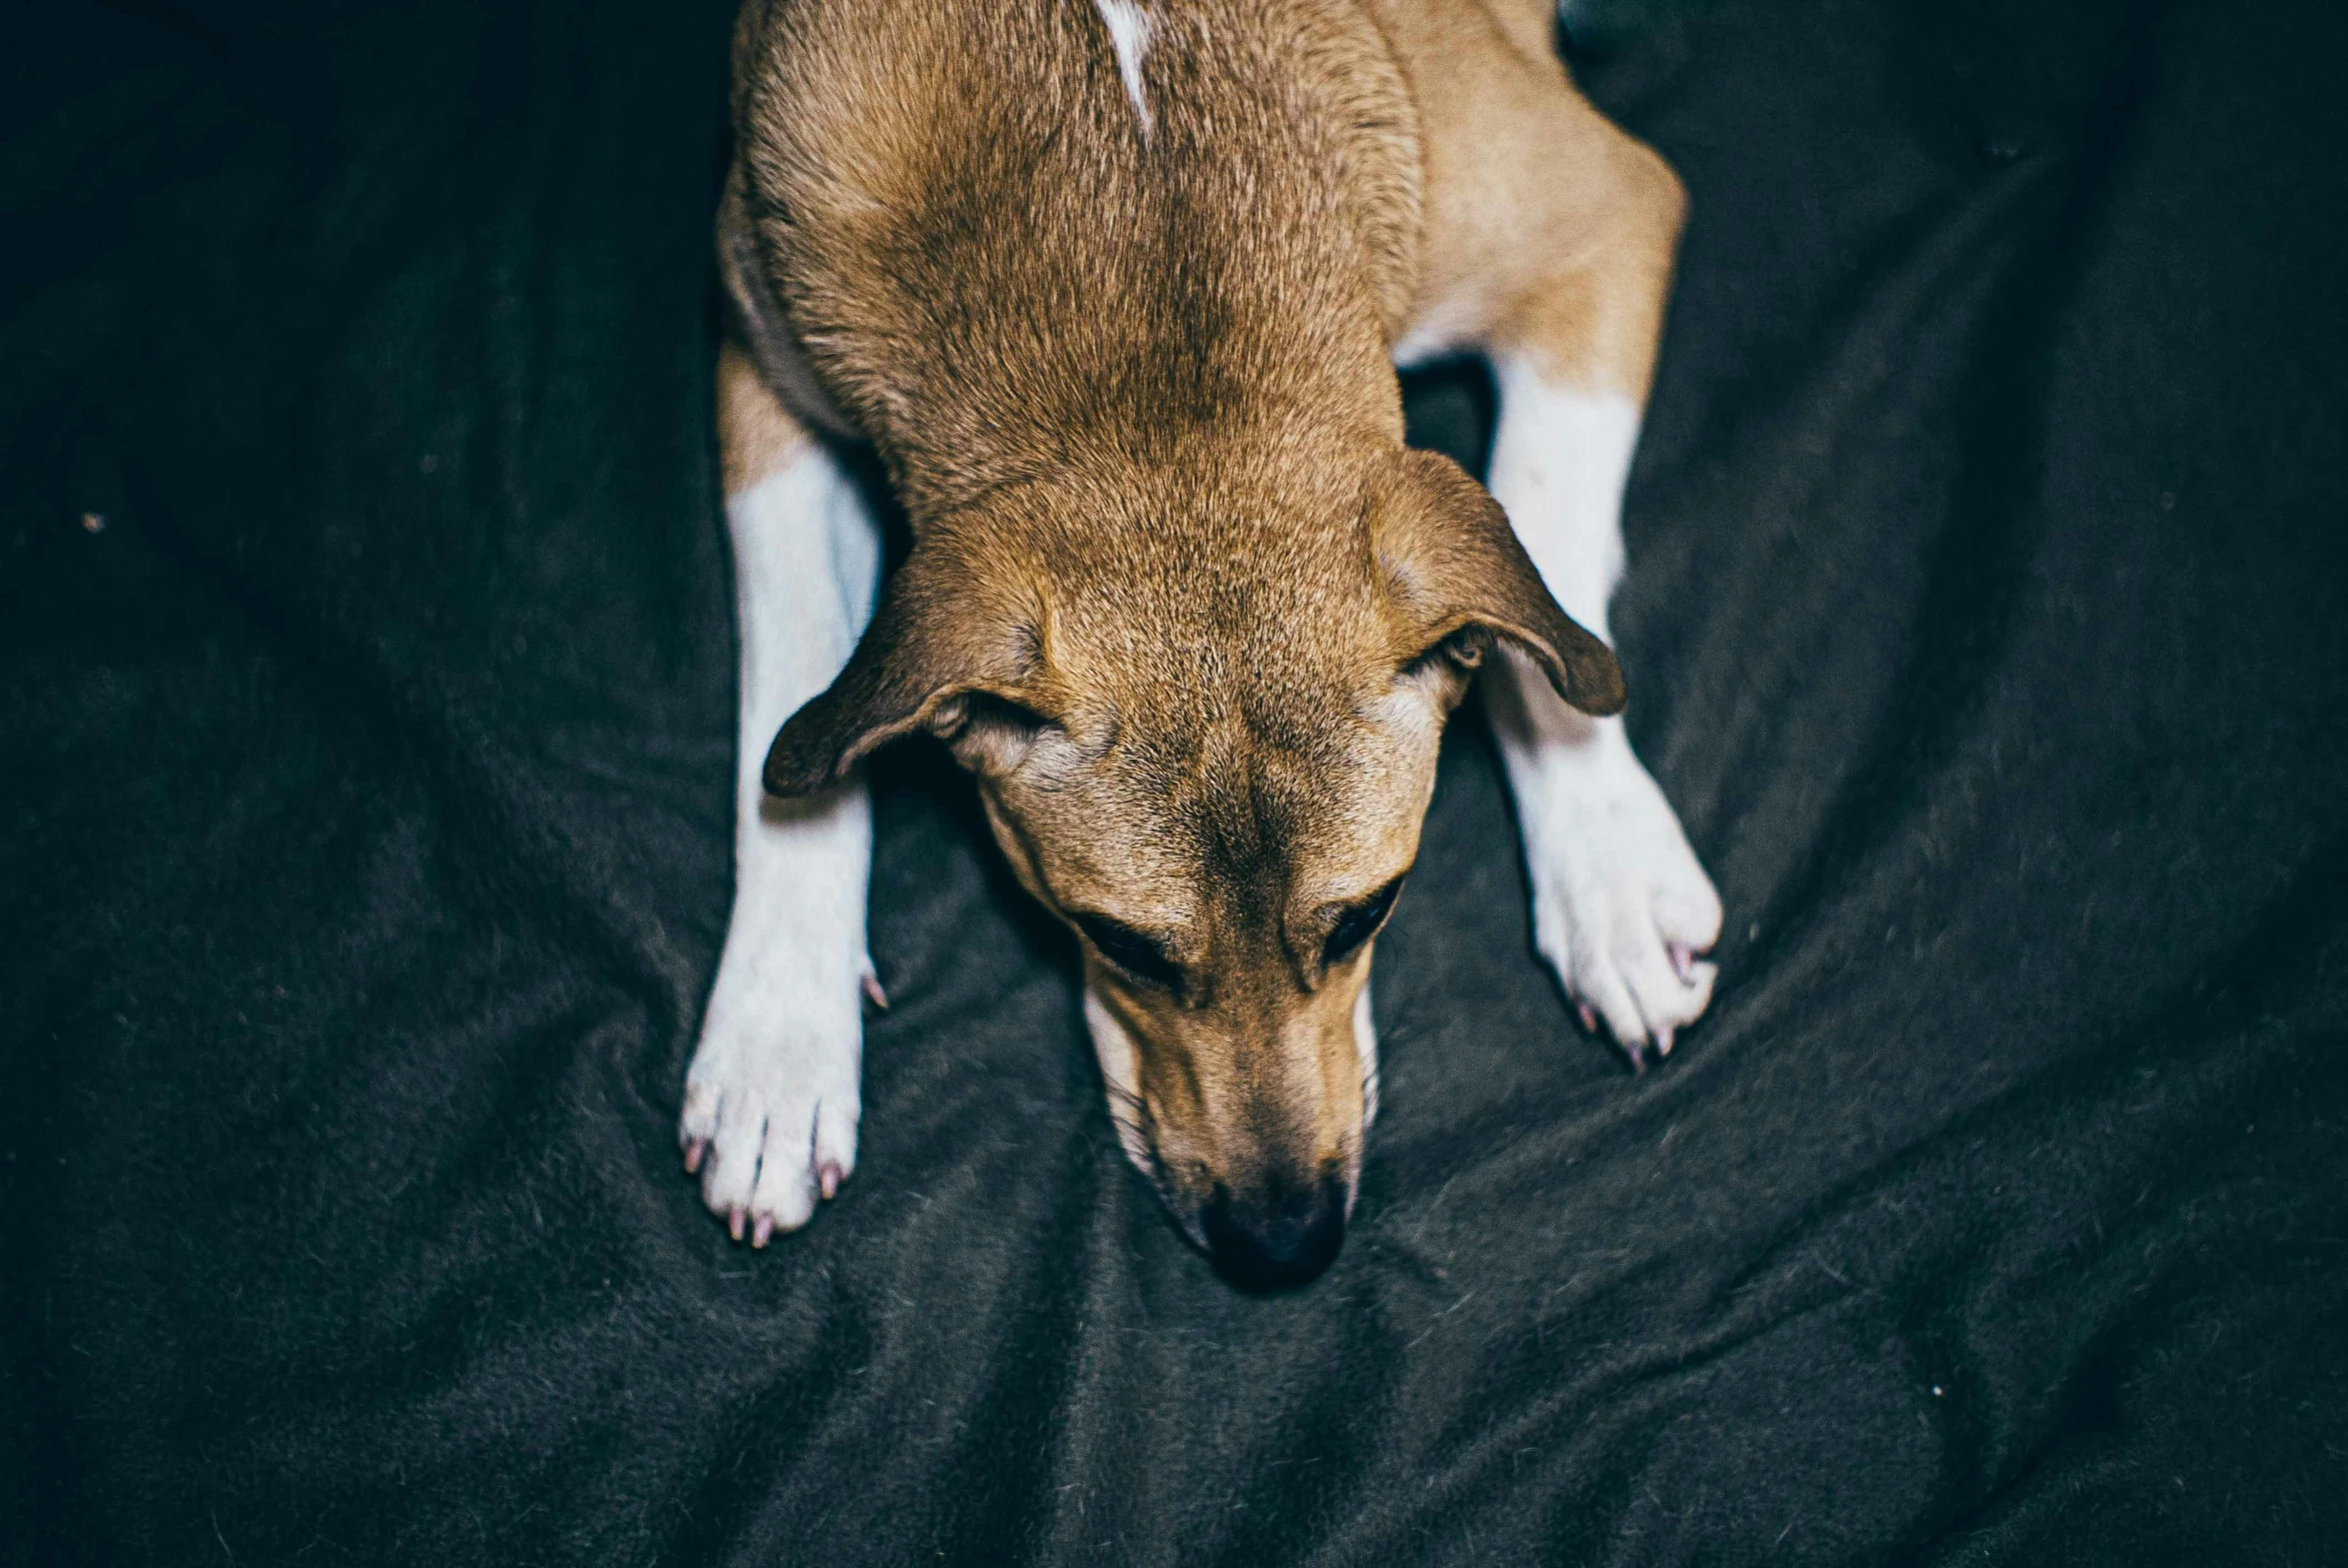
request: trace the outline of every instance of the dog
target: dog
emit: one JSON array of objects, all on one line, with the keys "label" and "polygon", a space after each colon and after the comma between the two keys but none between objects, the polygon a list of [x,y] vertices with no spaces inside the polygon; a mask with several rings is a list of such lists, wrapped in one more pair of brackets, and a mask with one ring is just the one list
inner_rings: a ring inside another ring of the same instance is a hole
[{"label": "dog", "polygon": [[[1579,96],[1556,52],[1550,0],[744,0],[732,54],[735,149],[716,227],[729,319],[717,366],[720,447],[742,632],[736,901],[685,1090],[679,1138],[708,1205],[756,1245],[804,1224],[856,1166],[863,996],[886,1005],[864,935],[873,827],[859,761],[899,736],[935,734],[972,775],[991,829],[1022,885],[1073,930],[1084,959],[1084,1007],[1120,1142],[1184,1233],[1236,1282],[1269,1289],[1310,1279],[1339,1250],[1377,1097],[1370,959],[1414,857],[1447,715],[1480,678],[1520,823],[1536,943],[1580,1013],[1642,1065],[1707,1007],[1722,907],[1669,804],[1627,744],[1605,610],[1622,565],[1618,510],[1648,387],[1686,203],[1675,175]],[[1488,359],[1500,399],[1487,490],[1445,458],[1405,448],[1396,367],[1471,352]],[[903,506],[914,543],[884,585],[880,533],[840,453],[869,448]]]}]

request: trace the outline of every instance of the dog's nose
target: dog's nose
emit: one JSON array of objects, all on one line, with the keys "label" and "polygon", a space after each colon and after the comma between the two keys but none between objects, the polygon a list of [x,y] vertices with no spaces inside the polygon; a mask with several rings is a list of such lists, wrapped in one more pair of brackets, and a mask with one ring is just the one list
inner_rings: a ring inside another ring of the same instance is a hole
[{"label": "dog's nose", "polygon": [[1201,1226],[1212,1260],[1232,1281],[1247,1289],[1268,1290],[1303,1284],[1325,1269],[1341,1249],[1346,1204],[1344,1182],[1332,1176],[1316,1183],[1287,1186],[1254,1199],[1237,1199],[1220,1187],[1201,1213]]}]

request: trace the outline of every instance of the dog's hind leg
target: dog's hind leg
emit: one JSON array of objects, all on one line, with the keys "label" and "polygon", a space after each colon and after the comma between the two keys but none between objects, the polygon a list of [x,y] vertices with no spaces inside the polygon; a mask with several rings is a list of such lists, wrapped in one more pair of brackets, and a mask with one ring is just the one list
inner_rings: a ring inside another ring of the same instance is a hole
[{"label": "dog's hind leg", "polygon": [[867,951],[866,912],[872,845],[870,800],[861,778],[817,796],[785,802],[766,795],[760,775],[768,747],[784,721],[837,677],[871,616],[882,561],[878,530],[860,495],[825,447],[786,412],[741,347],[729,341],[718,362],[719,413],[741,638],[735,900],[723,952],[688,1077],[679,1131],[688,1168],[700,1172],[706,1203],[757,1244],[803,1224],[853,1169],[857,1152],[862,1034],[860,986],[879,996]]},{"label": "dog's hind leg", "polygon": [[[1573,619],[1608,641],[1607,603],[1623,568],[1619,510],[1652,369],[1684,206],[1679,182],[1656,155],[1605,120],[1576,93],[1522,0],[1490,13],[1471,0],[1442,7],[1395,7],[1395,30],[1422,109],[1426,216],[1419,299],[1397,347],[1397,359],[1455,348],[1482,349],[1492,366],[1501,401],[1488,483],[1555,599]],[[1495,663],[1485,689],[1523,833],[1536,941],[1590,1028],[1599,1018],[1635,1064],[1664,1051],[1709,1002],[1714,969],[1697,958],[1718,936],[1721,904],[1666,798],[1632,752],[1620,718],[1592,719],[1568,707],[1531,665],[1513,656]]]}]

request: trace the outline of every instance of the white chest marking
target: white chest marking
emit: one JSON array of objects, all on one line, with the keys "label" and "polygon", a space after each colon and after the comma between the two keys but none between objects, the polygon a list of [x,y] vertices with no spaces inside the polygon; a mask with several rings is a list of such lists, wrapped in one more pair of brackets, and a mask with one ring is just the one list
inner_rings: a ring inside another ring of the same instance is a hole
[{"label": "white chest marking", "polygon": [[1154,24],[1149,14],[1132,0],[1095,0],[1095,4],[1109,31],[1126,91],[1140,119],[1146,138],[1154,127],[1154,118],[1146,100],[1142,74],[1144,61],[1154,33]]}]

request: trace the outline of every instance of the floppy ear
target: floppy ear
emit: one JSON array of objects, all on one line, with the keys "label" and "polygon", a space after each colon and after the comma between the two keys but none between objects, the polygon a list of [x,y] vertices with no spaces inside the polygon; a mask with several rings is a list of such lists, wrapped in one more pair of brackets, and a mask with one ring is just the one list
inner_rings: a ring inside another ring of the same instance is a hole
[{"label": "floppy ear", "polygon": [[881,605],[844,669],[829,689],[803,706],[778,732],[763,766],[763,783],[769,793],[787,797],[813,793],[842,780],[860,759],[892,740],[925,728],[947,739],[964,765],[979,771],[1015,766],[1044,720],[1032,710],[1023,683],[1034,674],[1034,637],[1020,618],[991,613],[967,576],[918,548],[887,585]]},{"label": "floppy ear", "polygon": [[1548,592],[1497,503],[1452,461],[1434,453],[1407,449],[1395,454],[1372,484],[1368,510],[1371,544],[1406,643],[1405,664],[1445,655],[1471,667],[1492,636],[1514,645],[1540,667],[1562,699],[1583,713],[1601,717],[1619,713],[1625,704],[1620,668],[1604,643],[1567,617]]}]

